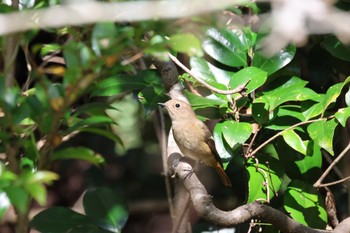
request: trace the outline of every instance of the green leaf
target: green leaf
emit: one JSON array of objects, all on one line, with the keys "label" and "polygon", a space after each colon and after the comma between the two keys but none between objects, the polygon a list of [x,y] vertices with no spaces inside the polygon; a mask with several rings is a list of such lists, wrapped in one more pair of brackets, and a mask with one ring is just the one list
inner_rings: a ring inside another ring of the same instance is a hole
[{"label": "green leaf", "polygon": [[101,129],[102,128],[97,128],[87,127],[89,128],[83,128],[78,130],[81,132],[87,132],[100,135],[105,137],[119,144],[119,145],[123,145],[123,143],[120,137],[117,135],[107,130]]},{"label": "green leaf", "polygon": [[157,83],[158,84],[160,83],[160,79],[159,79],[157,74],[153,71],[146,70],[140,72],[136,75],[115,75],[107,78],[98,83],[90,95],[95,96],[110,96],[119,94],[123,92],[123,91],[140,90],[148,86],[151,86]]},{"label": "green leaf", "polygon": [[225,85],[227,90],[227,85],[228,85],[231,78],[234,73],[224,70],[218,68],[207,61],[205,59],[196,57],[191,57],[190,60],[191,71],[198,77],[199,77],[206,82],[213,85],[215,83],[219,83]]},{"label": "green leaf", "polygon": [[202,56],[203,52],[201,48],[201,43],[199,39],[197,37],[190,33],[182,33],[180,34],[176,34],[169,37],[168,43],[169,45],[174,51],[182,53],[186,53],[190,56]]},{"label": "green leaf", "polygon": [[27,210],[29,205],[29,196],[22,188],[15,186],[10,186],[3,188],[3,189],[11,202],[11,204],[15,206],[15,207],[19,212],[23,214],[26,213]]},{"label": "green leaf", "polygon": [[41,232],[59,233],[66,232],[81,232],[80,228],[85,227],[85,232],[91,232],[91,230],[99,228],[94,224],[94,220],[86,216],[78,213],[68,208],[60,207],[53,207],[45,210],[41,212],[34,217],[30,223],[31,227]]},{"label": "green leaf", "polygon": [[307,118],[305,119],[309,119],[318,115],[326,111],[326,110],[332,102],[333,103],[334,103],[341,93],[341,92],[345,85],[349,83],[350,81],[350,77],[348,77],[344,82],[335,84],[328,89],[325,95],[320,96],[319,101],[319,103],[317,103],[310,107],[311,106],[304,106],[302,107],[306,110],[302,114]]},{"label": "green leaf", "polygon": [[290,45],[283,49],[276,54],[271,57],[267,57],[262,54],[263,53],[257,52],[255,53],[252,62],[252,66],[258,67],[259,68],[269,73],[267,74],[270,75],[279,70],[288,64],[294,57],[296,51],[296,47],[294,45]]},{"label": "green leaf", "polygon": [[[281,187],[283,174],[284,173],[283,168],[276,159],[270,158],[268,162],[269,166],[263,163],[263,161],[259,161],[259,164],[256,164],[253,160],[249,160],[246,169],[249,175],[248,188],[249,188],[248,197],[248,203],[250,203],[259,200],[265,200],[269,201],[268,198],[272,199]],[[269,189],[266,188],[268,183]],[[267,189],[269,191],[269,195],[267,192]]]},{"label": "green leaf", "polygon": [[246,87],[247,89],[246,93],[247,92],[248,94],[255,90],[261,86],[266,82],[267,78],[267,72],[255,67],[246,67],[240,70],[231,77],[230,85],[231,89],[233,89],[249,81],[249,82]]},{"label": "green leaf", "polygon": [[335,117],[343,127],[345,127],[347,122],[348,117],[349,119],[350,113],[350,107],[345,107],[347,108],[342,108],[337,111],[334,116],[335,116]]},{"label": "green leaf", "polygon": [[310,137],[322,148],[332,155],[334,155],[333,147],[332,142],[333,144],[333,138],[335,129],[338,124],[335,120],[336,119],[332,119],[328,121],[323,120],[315,122],[309,125],[307,129],[308,132]]},{"label": "green leaf", "polygon": [[228,146],[223,137],[222,128],[222,122],[218,122],[215,126],[213,132],[213,136],[215,143],[215,147],[221,159],[222,158],[224,160],[228,160],[232,159],[233,155],[229,152],[231,152],[231,148],[226,148],[226,144]]},{"label": "green leaf", "polygon": [[335,36],[327,36],[323,42],[321,44],[325,49],[335,57],[345,61],[350,61],[350,46],[345,45],[338,40]]},{"label": "green leaf", "polygon": [[38,205],[45,205],[46,203],[47,194],[45,186],[42,185],[38,183],[34,183],[29,186],[26,187],[26,191],[40,204]]},{"label": "green leaf", "polygon": [[97,55],[99,56],[113,46],[115,38],[118,38],[118,32],[116,27],[114,23],[112,22],[102,22],[104,23],[99,23],[94,26],[93,28],[92,35],[92,39],[91,44],[92,42],[92,48]]},{"label": "green leaf", "polygon": [[145,112],[146,116],[153,112],[159,106],[158,103],[160,103],[164,102],[168,99],[164,94],[165,92],[162,86],[153,86],[143,89],[139,94],[139,99],[145,108],[146,111]]},{"label": "green leaf", "polygon": [[350,107],[350,88],[349,88],[345,95],[345,101],[347,106]]},{"label": "green leaf", "polygon": [[252,133],[252,128],[251,124],[247,123],[232,121],[226,121],[224,122],[223,122],[221,127],[222,133],[225,139],[225,140],[228,144],[233,150],[242,145],[249,138]]},{"label": "green leaf", "polygon": [[278,111],[276,110],[278,109],[271,110],[273,111],[268,110],[268,104],[262,103],[253,103],[252,106],[252,110],[253,118],[261,125],[266,123],[274,119]]},{"label": "green leaf", "polygon": [[40,54],[42,57],[50,53],[56,52],[60,50],[61,50],[61,45],[53,43],[51,44],[44,44],[41,49],[40,52]]},{"label": "green leaf", "polygon": [[322,158],[321,149],[315,142],[311,141],[308,146],[309,147],[306,156],[296,151],[292,148],[281,138],[277,138],[275,142],[274,141],[274,146],[278,154],[280,160],[282,164],[286,171],[286,173],[290,179],[298,179],[303,180],[310,183],[314,183],[318,179],[321,174]]},{"label": "green leaf", "polygon": [[303,141],[297,133],[292,129],[284,131],[282,135],[287,144],[294,149],[299,152],[305,155],[307,154],[307,152],[309,141]]},{"label": "green leaf", "polygon": [[80,129],[92,126],[101,125],[106,125],[115,124],[115,121],[111,118],[107,116],[91,116],[91,117],[84,119],[76,118],[72,117],[70,120],[74,123],[68,129],[66,133],[72,132],[76,130],[80,130]]},{"label": "green leaf", "polygon": [[99,188],[90,190],[84,195],[83,203],[86,214],[90,217],[101,227],[112,232],[120,232],[124,226],[128,218],[128,210],[125,203],[122,198],[121,195],[107,188]]},{"label": "green leaf", "polygon": [[233,30],[223,29],[219,31],[216,29],[212,28],[207,31],[208,38],[203,43],[203,48],[206,53],[216,60],[223,64],[234,67],[247,66],[247,57],[246,53],[248,49],[248,45],[244,35],[242,31],[238,30]]},{"label": "green leaf", "polygon": [[95,165],[99,164],[104,163],[104,158],[99,154],[97,154],[92,150],[88,148],[82,147],[73,147],[69,148],[63,149],[53,153],[52,157],[51,155],[51,160],[57,160],[74,159],[78,159],[87,161]]},{"label": "green leaf", "polygon": [[221,99],[211,99],[203,97],[193,94],[188,91],[185,90],[185,94],[188,99],[190,102],[193,109],[203,108],[210,107],[217,107],[221,105],[222,104],[227,103],[227,102]]},{"label": "green leaf", "polygon": [[310,227],[314,228],[325,229],[327,222],[327,214],[324,205],[323,198],[318,194],[317,190],[310,185],[302,181],[297,180],[293,180],[288,186],[286,192],[284,196],[284,206],[285,210],[289,213],[291,217],[300,223]]},{"label": "green leaf", "polygon": [[263,92],[263,95],[255,100],[254,103],[266,103],[269,110],[273,110],[280,105],[286,102],[291,101],[302,101],[312,99],[316,99],[320,96],[312,90],[304,87],[308,82],[304,81],[297,77],[292,77],[287,80],[282,84],[278,86],[270,91]]}]

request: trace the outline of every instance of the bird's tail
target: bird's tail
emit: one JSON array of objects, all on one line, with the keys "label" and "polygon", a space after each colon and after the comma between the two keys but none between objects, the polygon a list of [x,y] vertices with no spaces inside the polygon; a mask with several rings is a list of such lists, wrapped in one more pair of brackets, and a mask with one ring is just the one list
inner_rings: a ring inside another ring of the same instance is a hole
[{"label": "bird's tail", "polygon": [[214,167],[215,169],[218,173],[222,182],[225,186],[227,186],[231,187],[232,185],[230,180],[226,174],[222,167],[218,161],[216,161],[216,163]]}]

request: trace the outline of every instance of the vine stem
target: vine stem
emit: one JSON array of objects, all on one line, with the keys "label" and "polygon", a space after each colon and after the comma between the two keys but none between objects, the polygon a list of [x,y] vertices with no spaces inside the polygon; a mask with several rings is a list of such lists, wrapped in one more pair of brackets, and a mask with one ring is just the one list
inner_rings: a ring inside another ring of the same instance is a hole
[{"label": "vine stem", "polygon": [[198,77],[190,70],[183,64],[174,56],[172,54],[168,53],[168,55],[173,62],[175,63],[191,76],[197,81],[204,86],[210,90],[217,93],[225,95],[230,95],[241,92],[246,88],[246,86],[250,80],[232,90],[224,90],[218,89],[212,86],[200,78]]},{"label": "vine stem", "polygon": [[278,137],[282,135],[285,131],[296,128],[296,127],[307,124],[319,121],[328,119],[333,117],[330,117],[326,118],[321,118],[313,120],[303,121],[305,122],[300,122],[287,128],[286,129],[279,132],[267,140],[258,147],[253,151],[251,153],[247,152],[249,153],[247,157],[252,157],[254,155],[265,146]]},{"label": "vine stem", "polygon": [[[339,155],[330,165],[317,181],[315,182],[313,186],[316,188],[318,187],[322,187],[321,184],[321,183],[324,179],[330,172],[333,168],[346,154],[350,149],[350,141],[349,144],[347,146]],[[345,180],[349,178],[348,176],[347,178],[340,180],[339,183]],[[323,186],[325,186],[324,184]]]}]

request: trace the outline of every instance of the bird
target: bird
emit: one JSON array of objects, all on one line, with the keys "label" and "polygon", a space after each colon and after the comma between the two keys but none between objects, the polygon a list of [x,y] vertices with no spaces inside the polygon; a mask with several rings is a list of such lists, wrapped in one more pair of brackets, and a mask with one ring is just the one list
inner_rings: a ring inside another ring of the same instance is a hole
[{"label": "bird", "polygon": [[199,161],[207,166],[213,167],[217,172],[222,182],[226,186],[231,186],[231,182],[222,167],[219,155],[216,150],[214,141],[211,133],[207,126],[200,120],[199,120],[189,104],[181,100],[176,99],[172,99],[164,103],[160,103],[167,109],[172,122],[172,130],[175,141],[181,152],[184,156],[196,161]]}]

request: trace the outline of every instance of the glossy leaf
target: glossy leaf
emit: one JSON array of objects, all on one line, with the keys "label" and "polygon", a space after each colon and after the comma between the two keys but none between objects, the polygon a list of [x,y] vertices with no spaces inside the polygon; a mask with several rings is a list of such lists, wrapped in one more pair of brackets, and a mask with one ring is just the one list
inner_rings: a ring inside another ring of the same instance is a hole
[{"label": "glossy leaf", "polygon": [[334,116],[335,116],[335,117],[343,127],[345,127],[348,119],[350,115],[350,107],[345,107],[347,108],[342,108],[337,111]]},{"label": "glossy leaf", "polygon": [[87,232],[91,232],[89,230],[97,229],[98,228],[94,223],[92,219],[84,215],[78,213],[68,208],[60,207],[53,207],[45,210],[41,212],[34,217],[30,223],[31,227],[41,232],[61,233],[64,232],[81,232],[79,229],[83,227],[88,227],[84,229]]},{"label": "glossy leaf", "polygon": [[[282,167],[277,160],[271,158],[269,162],[269,167],[260,160],[258,165],[252,160],[249,161],[246,169],[249,175],[248,186],[249,190],[248,195],[248,203],[250,203],[258,200],[263,201],[261,200],[269,201],[268,198],[272,199],[281,187],[283,174],[284,172]],[[267,190],[267,184],[269,188]],[[269,193],[266,192],[269,191]]]},{"label": "glossy leaf", "polygon": [[99,226],[106,230],[113,232],[120,232],[124,226],[128,218],[128,211],[126,205],[121,196],[117,193],[109,189],[105,188],[99,188],[97,189],[89,190],[85,195],[83,201],[84,208],[87,215],[93,219]]},{"label": "glossy leaf", "polygon": [[350,88],[349,88],[345,95],[345,101],[347,106],[350,107]]},{"label": "glossy leaf", "polygon": [[271,111],[268,108],[268,104],[262,103],[253,103],[252,108],[252,113],[255,120],[260,124],[265,124],[275,118],[277,113],[277,109],[275,109]]},{"label": "glossy leaf", "polygon": [[331,103],[334,103],[341,93],[341,92],[345,85],[349,83],[350,81],[350,77],[348,77],[344,82],[335,84],[328,89],[325,95],[321,95],[319,99],[319,103],[317,103],[312,106],[304,106],[305,111],[303,111],[303,115],[308,119],[309,119],[318,115],[324,112],[328,108]]},{"label": "glossy leaf", "polygon": [[223,64],[234,67],[247,66],[247,59],[246,52],[248,48],[247,42],[242,31],[238,30],[233,30],[223,29],[219,31],[216,29],[212,28],[207,31],[208,38],[203,43],[203,48],[206,53],[216,60]]},{"label": "glossy leaf", "polygon": [[217,83],[218,83],[222,84],[226,86],[230,83],[231,78],[234,73],[218,68],[207,61],[205,59],[196,57],[191,57],[190,60],[191,71],[198,77],[210,84]]},{"label": "glossy leaf", "polygon": [[277,138],[274,144],[276,150],[279,156],[279,159],[285,169],[286,173],[290,179],[299,179],[311,183],[315,182],[321,174],[322,159],[321,148],[317,144],[312,141],[309,142],[308,146],[307,155],[302,154],[298,152],[289,146],[282,138]]},{"label": "glossy leaf", "polygon": [[223,137],[222,128],[222,122],[218,122],[215,126],[213,132],[213,136],[215,143],[215,147],[221,159],[222,158],[224,160],[229,160],[233,157],[232,156],[230,148],[226,148],[227,143],[225,143],[225,141]]},{"label": "glossy leaf", "polygon": [[333,119],[332,119],[328,121],[323,121],[325,120],[315,122],[309,125],[307,129],[308,132],[310,137],[321,147],[326,150],[326,151],[332,155],[334,155],[333,146],[333,139],[335,128],[336,127],[338,123]]},{"label": "glossy leaf", "polygon": [[96,165],[100,164],[104,162],[104,158],[100,155],[95,153],[95,152],[90,149],[83,147],[72,147],[64,149],[63,149],[53,153],[52,157],[51,155],[51,160],[56,160],[75,159],[84,160]]},{"label": "glossy leaf", "polygon": [[265,71],[270,75],[279,70],[291,62],[291,61],[294,57],[296,51],[296,47],[294,45],[290,45],[283,49],[281,50],[277,53],[271,57],[267,57],[262,54],[263,53],[257,52],[255,53],[252,61],[252,65],[261,69]]},{"label": "glossy leaf", "polygon": [[177,34],[170,36],[169,41],[168,39],[168,44],[171,48],[177,52],[183,53],[187,53],[190,56],[202,56],[203,54],[201,47],[201,43],[197,37],[192,34],[188,33],[185,33],[181,34]]},{"label": "glossy leaf", "polygon": [[307,154],[307,149],[309,142],[310,141],[303,141],[300,137],[294,130],[291,129],[289,130],[284,131],[282,135],[287,144],[294,149],[299,152],[305,155]]},{"label": "glossy leaf", "polygon": [[316,99],[320,96],[309,88],[304,88],[307,82],[300,79],[301,78],[293,77],[285,81],[281,86],[280,84],[277,88],[262,93],[264,94],[253,102],[258,103],[264,103],[268,104],[268,109],[273,110],[278,106],[286,102],[291,101],[302,101],[312,99]]},{"label": "glossy leaf", "polygon": [[232,76],[229,84],[230,84],[231,89],[233,89],[249,81],[249,82],[246,87],[246,93],[248,94],[255,90],[261,86],[266,82],[267,78],[267,72],[255,67],[247,67],[242,69],[233,75]]},{"label": "glossy leaf", "polygon": [[251,124],[242,122],[230,121],[224,121],[222,124],[221,128],[223,136],[228,144],[232,149],[236,149],[236,148],[244,143],[249,138],[252,133],[252,128]]},{"label": "glossy leaf", "polygon": [[300,223],[310,227],[314,228],[325,229],[327,222],[327,214],[324,205],[323,198],[318,194],[317,190],[310,185],[302,181],[297,180],[293,180],[288,186],[286,192],[284,196],[284,206],[285,210],[289,213],[291,217]]},{"label": "glossy leaf", "polygon": [[335,36],[327,36],[323,42],[321,44],[327,51],[335,57],[345,61],[350,61],[350,46],[345,45],[338,40]]}]

